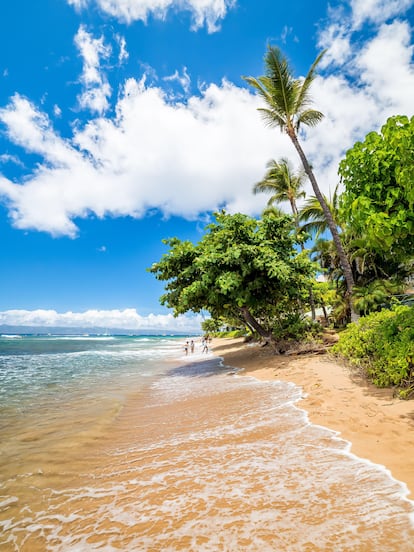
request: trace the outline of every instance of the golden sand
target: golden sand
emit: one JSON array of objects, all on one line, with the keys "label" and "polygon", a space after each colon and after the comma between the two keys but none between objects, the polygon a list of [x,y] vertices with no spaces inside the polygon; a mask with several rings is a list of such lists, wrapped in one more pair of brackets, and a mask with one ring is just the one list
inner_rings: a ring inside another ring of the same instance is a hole
[{"label": "golden sand", "polygon": [[[35,457],[22,456],[25,463],[5,465],[2,493],[7,500],[0,515],[0,548],[6,552],[117,550],[136,552],[275,552],[414,552],[413,504],[405,499],[404,487],[384,470],[349,455],[346,443],[327,429],[307,423],[306,416],[293,405],[308,411],[311,422],[341,432],[342,437],[352,442],[352,453],[387,467],[395,478],[413,489],[412,428],[413,403],[394,400],[390,391],[378,391],[352,376],[345,368],[323,356],[276,357],[266,348],[245,345],[241,340],[213,340],[213,352],[232,367],[245,369],[244,373],[262,380],[284,380],[300,385],[307,397],[296,403],[302,392],[292,385],[260,382],[254,379],[230,376],[235,370],[223,368],[212,354],[190,356],[148,385],[133,389],[121,409],[110,411],[92,434],[77,433],[73,427],[83,422],[72,409],[65,408],[69,426],[54,425],[60,418],[45,426],[52,436],[46,440],[32,428],[32,436],[40,435]],[[60,439],[53,437],[59,428]]]},{"label": "golden sand", "polygon": [[394,478],[405,482],[412,494],[414,490],[414,401],[403,401],[394,397],[392,389],[379,389],[368,382],[358,373],[326,355],[275,356],[269,348],[245,344],[242,339],[217,339],[212,343],[215,354],[224,357],[225,364],[244,369],[244,374],[250,375],[262,380],[280,380],[292,382],[301,386],[305,396],[297,405],[307,411],[311,422],[324,426],[339,432],[341,437],[352,443],[351,451],[358,456],[384,466],[390,470]]}]

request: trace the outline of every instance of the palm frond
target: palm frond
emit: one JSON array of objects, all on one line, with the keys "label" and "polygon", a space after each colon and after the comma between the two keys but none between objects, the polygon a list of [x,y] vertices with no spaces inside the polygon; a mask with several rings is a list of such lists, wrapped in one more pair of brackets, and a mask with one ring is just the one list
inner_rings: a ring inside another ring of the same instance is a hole
[{"label": "palm frond", "polygon": [[317,239],[321,234],[327,230],[328,226],[323,210],[319,202],[315,196],[311,196],[305,203],[300,210],[298,220],[303,223],[302,226],[305,231],[315,235]]},{"label": "palm frond", "polygon": [[305,232],[315,236],[315,238],[317,238],[323,234],[327,229],[328,227],[326,221],[320,221],[316,220],[314,221],[309,221],[301,225],[302,230]]},{"label": "palm frond", "polygon": [[278,203],[289,202],[295,222],[295,226],[299,229],[297,217],[298,213],[297,203],[297,199],[306,195],[302,189],[306,175],[303,169],[299,170],[298,172],[294,172],[292,165],[287,158],[282,158],[278,161],[272,159],[266,164],[267,170],[263,179],[254,185],[253,192],[255,194],[262,192],[272,194],[267,203],[269,208]]},{"label": "palm frond", "polygon": [[293,127],[296,132],[301,124],[315,126],[323,118],[323,114],[319,111],[308,108],[311,103],[311,99],[309,95],[309,88],[315,75],[316,67],[324,52],[319,55],[310,69],[305,79],[298,79],[294,77],[287,59],[278,47],[269,45],[265,57],[265,75],[256,78],[252,77],[243,77],[244,80],[254,88],[266,103],[266,108],[260,108],[261,114],[266,124],[271,127],[277,126],[282,130]]},{"label": "palm frond", "polygon": [[309,89],[316,75],[316,69],[319,63],[326,52],[326,50],[319,53],[309,70],[305,78],[302,83],[300,94],[298,95],[297,102],[297,109],[301,110],[304,106],[309,105],[310,101],[309,93]]},{"label": "palm frond", "polygon": [[301,124],[312,127],[316,126],[324,118],[324,114],[320,111],[308,109],[308,110],[302,112],[298,114],[296,121],[296,125],[297,131]]},{"label": "palm frond", "polygon": [[279,208],[273,205],[268,205],[264,210],[263,209],[262,216],[267,216],[271,215],[277,217],[281,217],[286,216],[286,213],[285,213]]},{"label": "palm frond", "polygon": [[273,182],[265,180],[259,182],[254,185],[253,190],[254,195],[256,195],[260,193],[269,193],[274,194],[275,190],[275,186]]},{"label": "palm frond", "polygon": [[[300,210],[299,215],[299,221],[305,223],[304,228],[311,232],[316,232],[316,237],[329,228],[322,208],[318,200],[315,196],[310,196],[306,201]],[[325,202],[331,212],[334,222],[339,229],[343,230],[343,223],[341,220],[339,209],[339,205],[340,197],[338,191],[338,185],[337,183],[333,193],[329,195],[329,198],[323,194]]]},{"label": "palm frond", "polygon": [[246,82],[254,88],[256,89],[260,96],[262,96],[266,103],[271,100],[271,95],[269,91],[267,83],[262,81],[265,81],[265,77],[261,77],[257,78],[253,77],[242,77]]},{"label": "palm frond", "polygon": [[273,111],[269,109],[263,108],[257,108],[261,116],[267,126],[272,127],[278,126],[282,130],[285,128],[286,122],[284,118],[280,114]]},{"label": "palm frond", "polygon": [[272,94],[274,102],[278,107],[279,112],[283,112],[288,118],[294,113],[294,107],[296,103],[297,93],[296,85],[287,58],[283,56],[279,48],[268,46],[268,50],[265,57],[266,75],[271,81],[272,85]]}]

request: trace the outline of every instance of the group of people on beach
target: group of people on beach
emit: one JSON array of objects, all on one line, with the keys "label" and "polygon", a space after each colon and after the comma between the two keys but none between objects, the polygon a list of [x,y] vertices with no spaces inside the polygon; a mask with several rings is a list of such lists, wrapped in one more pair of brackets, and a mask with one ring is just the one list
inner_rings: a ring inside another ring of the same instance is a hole
[{"label": "group of people on beach", "polygon": [[[208,353],[209,351],[209,344],[211,341],[211,337],[207,336],[203,336],[202,341],[201,339],[202,352],[204,353]],[[187,356],[189,352],[194,353],[195,347],[194,339],[189,341],[187,340],[184,346],[184,351],[186,356]]]},{"label": "group of people on beach", "polygon": [[194,351],[195,345],[193,340],[190,341],[190,342],[187,340],[184,346],[184,350],[186,355],[188,355],[189,350],[190,350],[192,354]]}]

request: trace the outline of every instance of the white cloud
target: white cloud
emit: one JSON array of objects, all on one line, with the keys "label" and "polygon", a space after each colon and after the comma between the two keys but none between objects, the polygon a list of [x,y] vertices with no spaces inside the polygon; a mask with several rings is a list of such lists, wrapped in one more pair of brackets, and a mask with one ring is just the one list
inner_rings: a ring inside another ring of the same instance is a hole
[{"label": "white cloud", "polygon": [[[412,92],[414,88],[414,68],[412,60],[413,51],[411,29],[408,23],[399,19],[387,24],[380,24],[364,41],[359,33],[355,33],[355,22],[361,24],[367,19],[374,21],[385,20],[392,15],[401,15],[413,2],[396,2],[386,3],[389,9],[384,11],[381,1],[356,0],[350,3],[353,11],[348,17],[343,10],[338,11],[332,10],[330,24],[320,32],[319,46],[328,49],[321,65],[331,71],[324,77],[318,77],[314,84],[312,93],[325,117],[321,124],[307,133],[305,148],[326,191],[329,181],[331,190],[338,182],[337,168],[345,150],[351,147],[358,140],[362,140],[370,130],[379,130],[389,116],[398,114],[413,115]],[[382,20],[377,12],[382,12]]]},{"label": "white cloud", "polygon": [[383,105],[386,110],[388,105],[388,114],[412,114],[414,83],[414,68],[412,62],[413,47],[410,43],[411,39],[411,30],[407,22],[396,21],[391,24],[381,26],[376,37],[361,50],[355,65],[360,74],[360,78],[369,94]]},{"label": "white cloud", "polygon": [[321,61],[320,67],[326,67],[333,63],[336,65],[342,65],[352,56],[351,37],[348,28],[343,24],[333,23],[321,31],[319,38],[319,45],[321,49],[325,49],[327,50]]},{"label": "white cloud", "polygon": [[120,35],[116,34],[115,38],[118,43],[119,47],[119,51],[118,58],[119,64],[121,64],[129,58],[129,54],[126,48],[126,41],[124,37]]},{"label": "white cloud", "polygon": [[411,7],[414,5],[413,0],[351,0],[352,16],[354,28],[359,29],[366,21],[377,24],[380,24],[389,20],[390,18],[401,15]]},{"label": "white cloud", "polygon": [[184,67],[181,76],[178,71],[177,69],[174,73],[174,74],[164,77],[163,80],[167,82],[178,82],[178,84],[182,87],[184,92],[188,94],[190,88],[191,80],[186,67]]},{"label": "white cloud", "polygon": [[[347,81],[344,77],[332,75],[325,78],[318,77],[315,81],[313,87],[313,97],[318,99],[318,107],[325,115],[324,119],[317,127],[304,131],[303,141],[305,150],[313,166],[322,189],[327,195],[329,190],[333,190],[339,179],[337,172],[339,162],[343,158],[344,152],[369,131],[378,128],[384,121],[383,112],[371,97],[363,88],[355,87]],[[307,191],[313,194],[308,183]]]},{"label": "white cloud", "polygon": [[8,163],[12,163],[18,166],[22,167],[24,166],[20,159],[17,156],[4,153],[5,154],[0,154],[0,163],[4,164]]},{"label": "white cloud", "polygon": [[139,20],[146,22],[149,15],[164,20],[169,10],[179,10],[188,11],[192,14],[193,20],[192,26],[194,30],[206,25],[208,32],[214,32],[218,30],[218,22],[224,18],[228,10],[235,5],[236,0],[67,0],[69,5],[73,5],[78,10],[86,8],[92,4],[97,4],[101,10],[123,22],[129,23]]},{"label": "white cloud", "polygon": [[[155,79],[152,85],[131,78],[125,81],[118,97],[114,116],[100,116],[75,129],[71,139],[64,139],[55,131],[48,117],[28,100],[16,94],[8,105],[0,110],[0,117],[11,141],[44,159],[33,172],[15,183],[0,175],[0,195],[9,208],[13,223],[17,228],[42,230],[55,235],[76,236],[77,229],[73,220],[93,213],[97,216],[142,216],[150,209],[159,209],[165,216],[176,215],[192,219],[219,207],[258,215],[266,203],[266,197],[251,194],[253,184],[262,178],[267,160],[284,156],[297,163],[297,155],[287,137],[280,134],[278,130],[265,128],[256,109],[261,103],[252,93],[229,82],[206,85],[198,94],[181,101],[171,99]],[[312,92],[316,107],[325,114],[324,122],[302,134],[303,146],[313,166],[322,190],[326,193],[336,185],[338,164],[346,150],[372,130],[378,130],[390,115],[400,114],[413,115],[412,92],[414,85],[411,30],[407,22],[399,20],[382,25],[363,42],[358,35],[356,43],[349,19],[343,18],[341,28],[334,17],[332,29],[326,28],[325,40],[340,40],[329,54],[329,71],[315,80]],[[92,77],[97,66],[93,47],[89,57]],[[173,74],[170,79],[186,78],[185,72]]]},{"label": "white cloud", "polygon": [[212,210],[226,203],[231,205],[237,199],[239,207],[248,212],[259,212],[264,203],[263,198],[253,197],[251,187],[262,175],[266,162],[280,143],[280,155],[291,151],[288,141],[276,132],[265,128],[257,113],[258,100],[247,91],[224,81],[221,86],[211,85],[198,97],[191,97],[187,103],[168,103],[160,88],[146,87],[144,82],[128,79],[118,103],[116,119],[102,117],[91,121],[85,128],[75,132],[72,141],[64,140],[55,133],[47,116],[37,110],[28,100],[16,95],[5,109],[0,110],[0,119],[6,125],[10,139],[30,152],[42,155],[45,160],[31,176],[16,184],[4,178],[0,181],[0,193],[7,197],[15,227],[34,228],[58,235],[76,235],[73,217],[85,217],[92,211],[98,216],[141,216],[150,208],[158,208],[166,215],[178,215],[195,219],[200,212]]},{"label": "white cloud", "polygon": [[[84,87],[84,91],[78,97],[80,107],[84,109],[89,109],[93,112],[100,114],[104,113],[109,107],[108,99],[111,95],[112,91],[106,77],[101,70],[100,59],[107,59],[110,55],[112,50],[110,46],[105,45],[103,37],[96,39],[81,26],[78,31],[75,37],[75,43],[83,60],[83,70],[80,81]],[[125,49],[123,54],[125,57]]]},{"label": "white cloud", "polygon": [[35,326],[77,328],[90,328],[94,327],[116,329],[166,331],[197,332],[201,329],[202,315],[182,315],[174,318],[172,314],[150,314],[142,317],[133,307],[122,310],[91,310],[76,313],[71,311],[60,313],[54,310],[37,309],[32,311],[26,310],[9,310],[0,312],[0,325],[25,326]]}]

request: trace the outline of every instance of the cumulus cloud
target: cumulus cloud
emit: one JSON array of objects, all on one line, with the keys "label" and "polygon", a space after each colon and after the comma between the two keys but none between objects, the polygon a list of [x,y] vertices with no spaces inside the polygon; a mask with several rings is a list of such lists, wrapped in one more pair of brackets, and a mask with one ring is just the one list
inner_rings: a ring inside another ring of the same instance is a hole
[{"label": "cumulus cloud", "polygon": [[390,18],[401,15],[411,7],[414,5],[413,0],[351,0],[352,16],[353,27],[357,29],[361,27],[367,21],[372,23],[379,24],[383,23],[389,20]]},{"label": "cumulus cloud", "polygon": [[161,331],[199,332],[201,327],[202,315],[182,315],[175,318],[170,314],[161,315],[151,314],[144,316],[140,315],[133,307],[122,310],[88,310],[84,312],[71,312],[59,313],[54,310],[39,309],[35,310],[9,310],[0,312],[0,325],[47,327],[84,328],[97,328],[124,329],[138,331]]},{"label": "cumulus cloud", "polygon": [[[87,160],[66,141],[57,135],[53,130],[49,119],[46,114],[39,111],[26,99],[16,94],[7,108],[0,110],[0,119],[6,126],[9,139],[29,152],[38,154],[43,157],[44,161],[37,169],[33,178],[28,180],[24,185],[18,185],[0,175],[0,194],[6,197],[11,209],[11,216],[16,226],[20,228],[30,228],[47,231],[53,234],[61,234],[72,235],[76,234],[76,227],[69,218],[79,210],[83,213],[85,206],[76,205],[76,194],[71,193],[67,174],[74,170],[73,177],[78,173],[83,174],[82,183],[92,169]],[[54,210],[54,206],[59,204],[64,197],[65,209]],[[66,176],[65,181],[59,181],[59,175]],[[45,217],[43,223],[41,217]]]},{"label": "cumulus cloud", "polygon": [[192,97],[185,103],[170,103],[161,88],[145,86],[145,80],[128,79],[117,105],[115,118],[98,117],[75,133],[72,140],[63,140],[53,129],[50,120],[25,98],[15,95],[9,105],[0,111],[0,119],[6,126],[9,138],[30,152],[42,155],[45,161],[19,185],[4,178],[0,179],[0,193],[7,198],[14,224],[20,228],[34,228],[58,235],[77,235],[73,217],[84,217],[92,212],[99,216],[143,216],[149,208],[160,209],[166,216],[177,215],[195,219],[199,213],[232,204],[236,198],[246,212],[259,212],[264,200],[251,194],[252,185],[261,176],[266,163],[280,140],[280,154],[291,151],[289,143],[275,132],[264,127],[257,113],[258,100],[247,91],[225,81],[219,86],[210,84],[199,97]]},{"label": "cumulus cloud", "polygon": [[370,96],[377,99],[385,108],[389,106],[389,115],[397,113],[412,114],[412,93],[414,89],[414,68],[412,62],[413,47],[411,43],[411,30],[407,22],[397,21],[390,24],[385,24],[381,26],[376,37],[363,47],[356,61],[356,67],[360,74],[360,78]]},{"label": "cumulus cloud", "polygon": [[146,22],[150,14],[159,19],[164,20],[169,10],[182,10],[190,12],[193,19],[192,28],[195,30],[205,25],[210,33],[218,30],[219,26],[219,21],[223,19],[230,8],[235,5],[236,0],[67,0],[69,5],[73,5],[78,10],[84,9],[95,4],[104,12],[114,17],[123,22],[129,23],[139,20]]},{"label": "cumulus cloud", "polygon": [[[119,92],[113,115],[102,114],[75,128],[71,138],[63,138],[56,131],[47,115],[26,98],[16,94],[0,112],[0,117],[10,141],[43,159],[31,174],[27,174],[19,181],[12,181],[0,175],[0,194],[7,205],[14,225],[19,228],[41,230],[56,235],[76,236],[75,218],[89,215],[142,217],[150,209],[157,209],[167,217],[173,215],[196,219],[203,213],[222,207],[255,215],[263,209],[266,199],[251,192],[253,184],[262,178],[267,160],[284,156],[296,161],[297,156],[289,140],[276,129],[265,128],[257,111],[261,101],[249,91],[225,80],[218,84],[206,84],[198,94],[184,99],[171,98],[163,88],[164,82],[161,78],[150,85],[144,76],[141,80],[127,78]],[[378,130],[390,115],[400,114],[413,115],[411,92],[414,88],[411,29],[406,21],[398,20],[382,24],[363,42],[353,35],[351,13],[339,23],[335,16],[321,35],[321,41],[332,42],[328,69],[314,81],[312,92],[316,107],[326,115],[323,123],[302,133],[300,137],[324,194],[336,185],[338,164],[346,150],[372,130]],[[91,82],[100,80],[96,52],[105,45],[91,47],[89,59]],[[189,78],[185,69],[166,78],[174,81],[181,79],[185,86]],[[83,29],[84,42],[89,44],[92,39]]]},{"label": "cumulus cloud", "polygon": [[327,67],[331,64],[342,65],[349,60],[352,55],[351,38],[349,30],[346,25],[334,22],[320,32],[319,41],[319,45],[322,49],[326,49],[325,54],[321,61],[320,65],[322,68]]},{"label": "cumulus cloud", "polygon": [[[97,39],[87,32],[84,26],[81,26],[78,31],[75,37],[75,44],[78,49],[83,60],[83,71],[80,80],[84,88],[82,94],[78,96],[79,105],[83,109],[89,109],[93,112],[101,114],[107,110],[109,106],[108,98],[111,96],[112,91],[107,79],[106,75],[102,72],[100,64],[100,59],[108,59],[112,51],[112,47],[104,44],[103,36]],[[124,43],[120,42],[121,49],[120,54],[125,59],[126,52]]]}]

